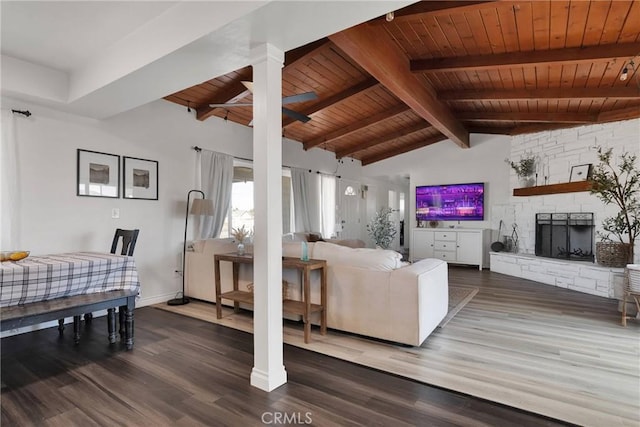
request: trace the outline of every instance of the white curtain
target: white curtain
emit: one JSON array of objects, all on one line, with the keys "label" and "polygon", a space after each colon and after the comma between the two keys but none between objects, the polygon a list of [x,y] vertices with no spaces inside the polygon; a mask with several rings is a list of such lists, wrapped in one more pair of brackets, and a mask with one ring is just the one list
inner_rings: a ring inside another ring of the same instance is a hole
[{"label": "white curtain", "polygon": [[210,217],[202,217],[199,222],[198,234],[202,239],[209,238],[214,238],[219,236],[228,212],[231,200],[233,180],[233,157],[225,154],[204,150],[200,154],[201,164],[201,189],[205,194],[206,198],[213,201],[215,213]]},{"label": "white curtain", "polygon": [[1,110],[0,126],[2,130],[0,154],[0,249],[5,250],[14,250],[21,249],[20,243],[20,202],[19,198],[20,192],[18,174],[18,149],[15,128],[15,118],[13,112],[6,110]]},{"label": "white curtain", "polygon": [[308,170],[296,168],[291,168],[293,193],[295,227],[295,231],[300,232],[316,232],[320,231],[320,175],[313,173]]},{"label": "white curtain", "polygon": [[321,185],[320,221],[321,225],[321,230],[323,237],[328,238],[333,237],[335,229],[336,209],[336,179],[334,176],[326,175],[321,175],[320,183]]}]

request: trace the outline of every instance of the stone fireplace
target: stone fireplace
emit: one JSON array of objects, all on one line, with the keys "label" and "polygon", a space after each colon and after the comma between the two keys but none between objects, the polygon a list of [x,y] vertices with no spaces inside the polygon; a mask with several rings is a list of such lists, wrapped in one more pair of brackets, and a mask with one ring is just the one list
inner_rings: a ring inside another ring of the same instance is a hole
[{"label": "stone fireplace", "polygon": [[535,256],[578,261],[594,262],[594,213],[537,213],[536,217],[535,232]]}]

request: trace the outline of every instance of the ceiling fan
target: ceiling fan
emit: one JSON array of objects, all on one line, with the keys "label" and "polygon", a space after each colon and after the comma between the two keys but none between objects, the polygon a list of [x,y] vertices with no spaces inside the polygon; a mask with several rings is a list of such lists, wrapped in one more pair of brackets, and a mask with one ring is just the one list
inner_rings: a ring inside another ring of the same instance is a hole
[{"label": "ceiling fan", "polygon": [[[282,99],[282,105],[288,104],[304,102],[317,99],[318,97],[315,92],[306,92],[290,96],[284,97]],[[305,123],[312,119],[311,118],[303,114],[297,112],[285,107],[282,107],[282,112],[286,115],[294,119]],[[251,103],[223,103],[221,104],[209,104],[209,107],[214,108],[244,107],[254,105]],[[253,82],[247,81],[240,82],[246,87],[249,92],[253,93]]]}]

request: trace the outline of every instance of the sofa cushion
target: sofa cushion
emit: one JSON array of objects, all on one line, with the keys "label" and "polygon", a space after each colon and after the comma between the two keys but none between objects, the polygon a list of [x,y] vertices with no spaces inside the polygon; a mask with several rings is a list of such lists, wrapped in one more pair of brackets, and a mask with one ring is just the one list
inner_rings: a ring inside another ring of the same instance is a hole
[{"label": "sofa cushion", "polygon": [[338,245],[326,242],[315,242],[313,252],[313,258],[326,260],[329,266],[334,265],[347,265],[360,268],[381,271],[390,271],[400,267],[402,255],[400,253],[390,250],[363,248],[352,248]]},{"label": "sofa cushion", "polygon": [[359,239],[325,239],[324,241],[331,243],[337,244],[338,245],[345,246],[353,248],[365,248],[366,246],[365,242],[363,240]]}]

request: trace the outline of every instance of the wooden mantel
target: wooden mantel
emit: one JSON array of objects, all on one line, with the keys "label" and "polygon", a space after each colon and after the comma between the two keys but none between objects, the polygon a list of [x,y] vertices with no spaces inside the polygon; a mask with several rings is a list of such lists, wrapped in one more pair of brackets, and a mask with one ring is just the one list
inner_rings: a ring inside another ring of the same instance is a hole
[{"label": "wooden mantel", "polygon": [[531,196],[553,194],[568,193],[575,192],[590,191],[593,183],[590,181],[579,181],[573,182],[538,186],[523,188],[517,188],[513,190],[513,196]]}]

